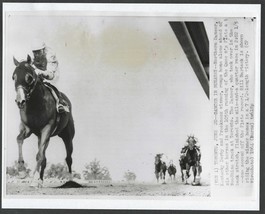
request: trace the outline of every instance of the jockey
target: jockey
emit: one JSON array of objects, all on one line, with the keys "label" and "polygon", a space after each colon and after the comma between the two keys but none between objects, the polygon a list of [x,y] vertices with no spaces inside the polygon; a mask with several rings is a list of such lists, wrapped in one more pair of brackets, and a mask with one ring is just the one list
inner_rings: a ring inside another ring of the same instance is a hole
[{"label": "jockey", "polygon": [[169,165],[175,167],[174,163],[173,165],[173,160],[170,160]]},{"label": "jockey", "polygon": [[33,63],[33,67],[38,76],[41,77],[42,80],[46,80],[44,84],[53,89],[51,91],[56,101],[56,108],[58,113],[69,112],[70,112],[69,107],[66,102],[63,98],[61,94],[56,87],[46,81],[48,80],[49,81],[53,80],[58,72],[58,62],[56,56],[52,51],[51,48],[47,47],[45,43],[39,41],[35,41],[35,44],[32,45],[32,51],[34,56]]},{"label": "jockey", "polygon": [[188,141],[187,139],[185,146],[181,149],[181,157],[185,157],[188,150],[192,150],[195,149],[198,155],[199,159],[199,163],[200,163],[201,155],[200,149],[200,145],[199,145],[197,140],[193,137],[188,137]]}]

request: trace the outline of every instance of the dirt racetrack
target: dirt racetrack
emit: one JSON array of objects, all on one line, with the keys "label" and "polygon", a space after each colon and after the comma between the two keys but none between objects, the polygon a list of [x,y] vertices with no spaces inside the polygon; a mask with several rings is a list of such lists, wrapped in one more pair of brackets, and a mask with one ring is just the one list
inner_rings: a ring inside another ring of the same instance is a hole
[{"label": "dirt racetrack", "polygon": [[173,182],[169,181],[165,184],[137,182],[133,183],[119,182],[114,182],[107,184],[97,184],[81,183],[77,180],[81,184],[85,187],[81,188],[55,188],[62,185],[62,183],[58,182],[49,183],[49,181],[45,180],[43,188],[35,188],[28,186],[30,185],[28,181],[22,182],[12,183],[8,182],[6,188],[6,195],[41,195],[39,196],[47,195],[67,195],[92,196],[191,196],[210,197],[210,187],[209,182],[202,181],[200,186],[193,186],[190,184],[186,185],[178,180],[177,181]]}]

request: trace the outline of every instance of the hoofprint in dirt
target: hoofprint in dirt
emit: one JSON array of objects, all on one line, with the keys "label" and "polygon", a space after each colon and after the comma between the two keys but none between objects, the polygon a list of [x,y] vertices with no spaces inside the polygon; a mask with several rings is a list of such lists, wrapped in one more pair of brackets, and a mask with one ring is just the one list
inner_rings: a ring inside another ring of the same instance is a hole
[{"label": "hoofprint in dirt", "polygon": [[76,181],[84,186],[83,188],[56,188],[62,185],[62,183],[58,181],[54,182],[44,182],[44,187],[37,189],[30,187],[28,182],[7,183],[6,194],[9,195],[37,195],[41,196],[46,195],[67,195],[92,196],[189,196],[210,197],[210,187],[209,182],[202,181],[201,186],[194,186],[177,181],[169,181],[165,184],[158,183],[154,182],[152,183],[136,182],[132,183],[120,182],[112,182],[108,184],[93,184],[86,182],[81,182],[77,180]]}]

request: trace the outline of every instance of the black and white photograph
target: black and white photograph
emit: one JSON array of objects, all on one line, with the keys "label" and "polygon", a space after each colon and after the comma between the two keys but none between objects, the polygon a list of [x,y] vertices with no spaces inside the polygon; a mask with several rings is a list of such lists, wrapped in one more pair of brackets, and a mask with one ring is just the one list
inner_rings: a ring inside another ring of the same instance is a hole
[{"label": "black and white photograph", "polygon": [[[231,125],[237,117],[235,108],[227,107],[234,119],[221,114],[214,121],[214,102],[210,98],[220,93],[214,85],[212,68],[221,64],[212,60],[211,50],[220,50],[213,41],[219,36],[221,27],[233,25],[227,35],[234,38],[237,33],[237,21],[224,20],[221,25],[217,18],[189,15],[183,16],[147,14],[99,12],[91,11],[88,4],[83,10],[52,8],[54,4],[25,4],[18,11],[19,3],[16,8],[8,4],[4,13],[4,32],[3,54],[4,58],[3,99],[3,165],[2,169],[3,197],[10,200],[23,199],[35,199],[46,201],[50,198],[63,199],[99,200],[103,204],[107,200],[125,200],[151,201],[198,200],[204,201],[211,200],[213,183],[221,186],[247,184],[246,188],[252,188],[254,182],[253,173],[257,173],[251,165],[256,149],[254,145],[254,128],[249,121],[244,129],[249,131],[248,146],[243,148],[239,142],[231,140],[237,137],[236,121],[233,129],[225,126],[226,120]],[[244,81],[250,80],[243,86],[250,88],[245,97],[251,104],[241,111],[252,112],[255,107],[252,103],[254,95],[254,81],[250,73],[249,77],[245,72]],[[217,162],[222,165],[222,152],[232,152],[223,157],[231,162],[243,158],[248,167],[248,172],[244,172],[244,180],[239,165],[218,168]],[[217,143],[226,143],[226,135],[220,140],[228,128],[231,145],[224,150]],[[244,60],[255,61],[251,54],[254,48],[245,53],[242,46],[242,55],[246,53]],[[235,178],[228,181],[222,173],[229,169]],[[242,40],[245,46],[255,43],[246,36]],[[224,68],[231,65],[224,56]],[[248,150],[246,154],[237,153],[237,149]],[[254,120],[250,112],[244,119]],[[236,46],[237,40],[231,40],[229,44]],[[251,26],[257,22],[247,18]],[[226,28],[222,35],[225,44]],[[236,75],[233,88],[237,89]],[[216,133],[214,128],[217,123],[219,128]],[[232,97],[230,88],[227,99]],[[217,104],[221,109],[222,100]],[[228,46],[224,46],[224,55]],[[226,96],[224,93],[224,110]],[[250,63],[244,66],[254,66]]]}]

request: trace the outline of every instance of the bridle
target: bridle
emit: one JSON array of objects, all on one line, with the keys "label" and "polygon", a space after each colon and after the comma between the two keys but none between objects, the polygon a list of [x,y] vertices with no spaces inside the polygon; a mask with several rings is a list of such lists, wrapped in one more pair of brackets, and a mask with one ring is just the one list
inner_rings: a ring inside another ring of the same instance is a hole
[{"label": "bridle", "polygon": [[31,74],[27,73],[26,76],[27,74],[31,76],[32,76],[32,80],[29,84],[29,86],[31,86],[33,83],[33,86],[31,87],[28,87],[28,88],[24,86],[20,85],[16,88],[16,90],[21,89],[19,88],[24,89],[22,90],[26,92],[25,97],[26,101],[28,101],[30,99],[31,95],[35,89],[36,88],[38,76],[34,70],[33,66],[32,68],[31,66],[31,70],[33,70],[33,77]]}]

